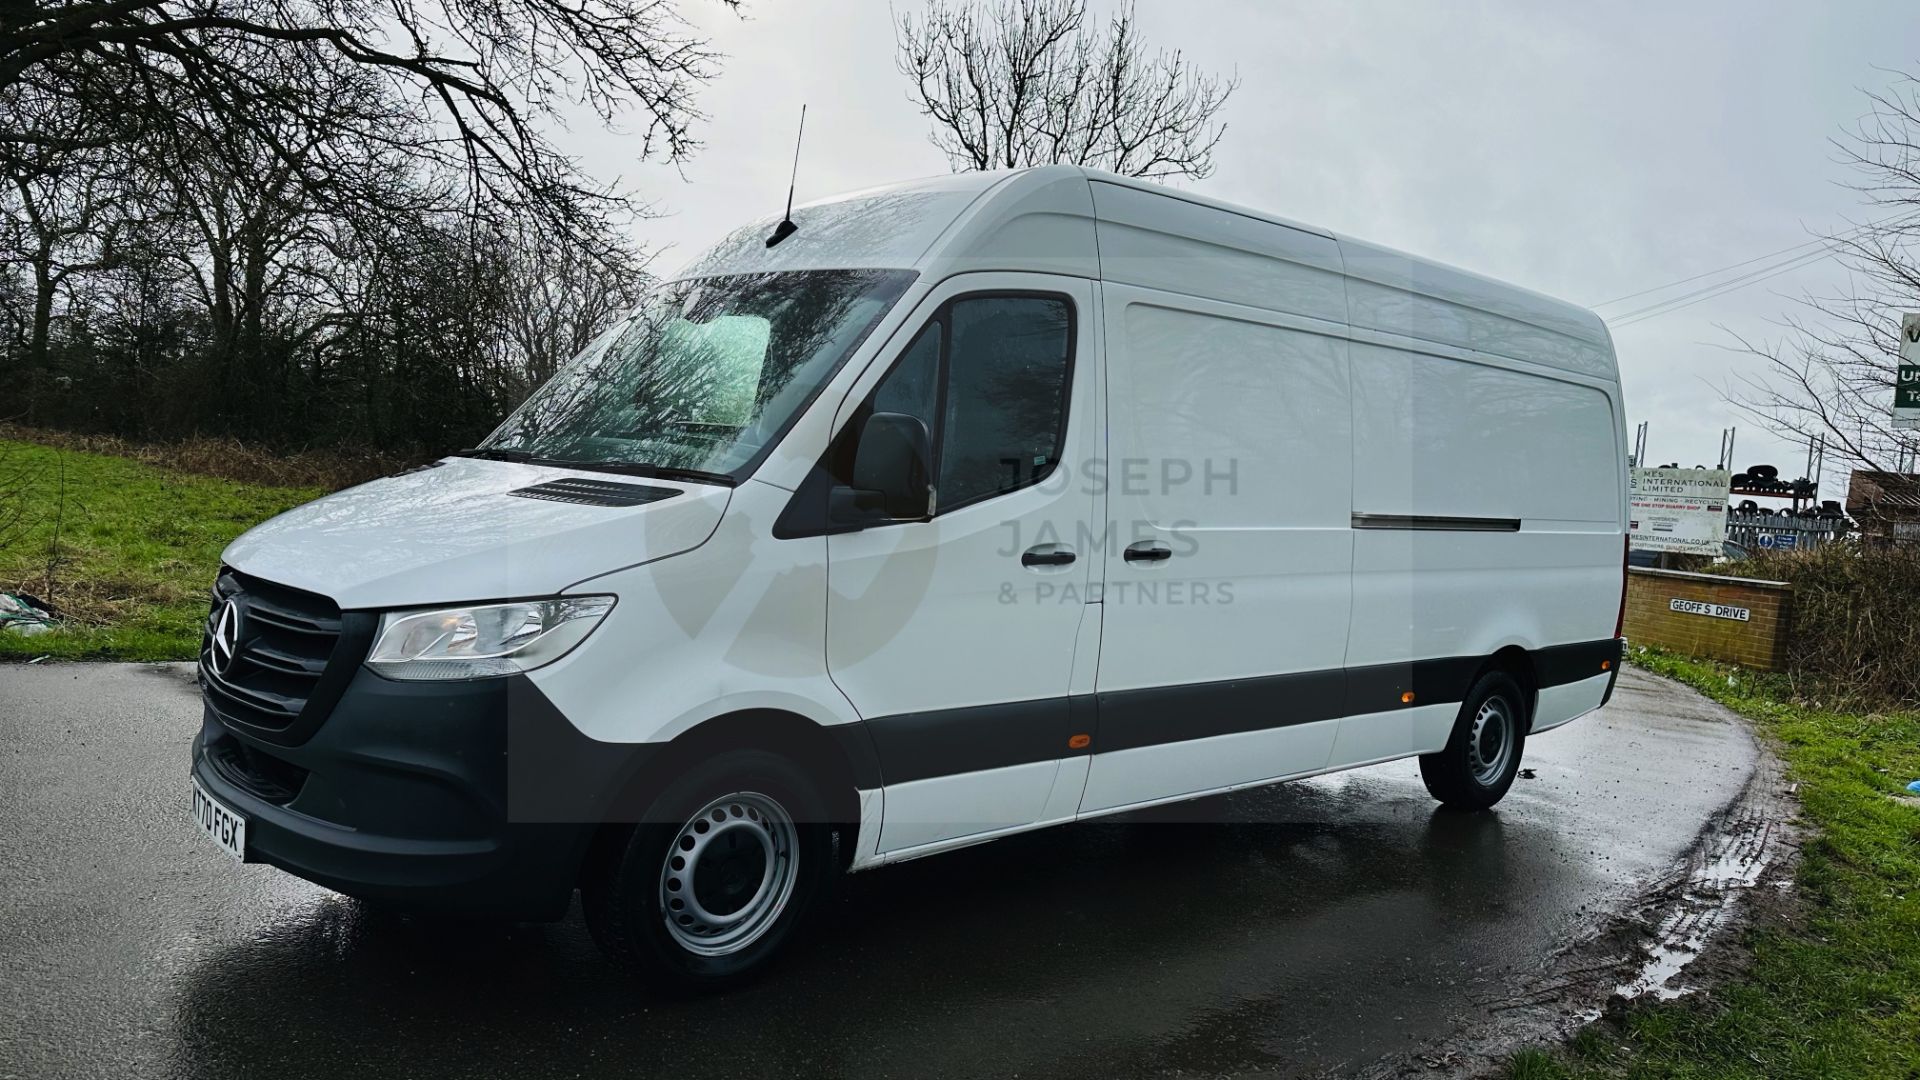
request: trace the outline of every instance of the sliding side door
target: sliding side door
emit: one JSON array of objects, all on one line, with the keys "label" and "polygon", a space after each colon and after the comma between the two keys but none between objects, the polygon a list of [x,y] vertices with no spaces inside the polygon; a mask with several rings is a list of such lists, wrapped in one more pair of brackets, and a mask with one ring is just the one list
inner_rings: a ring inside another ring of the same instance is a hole
[{"label": "sliding side door", "polygon": [[1105,295],[1110,424],[1103,630],[1097,680],[1099,727],[1082,810],[1090,812],[1320,769],[1330,758],[1346,693],[1343,667],[1350,613],[1352,461],[1347,343],[1338,324],[1107,282]]}]

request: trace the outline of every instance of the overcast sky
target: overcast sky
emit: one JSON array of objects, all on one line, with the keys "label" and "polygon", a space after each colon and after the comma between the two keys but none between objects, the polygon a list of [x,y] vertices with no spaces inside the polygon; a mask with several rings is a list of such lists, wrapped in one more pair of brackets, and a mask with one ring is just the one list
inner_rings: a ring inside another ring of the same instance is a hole
[{"label": "overcast sky", "polygon": [[[1221,198],[1475,270],[1588,305],[1775,251],[1879,214],[1860,202],[1829,140],[1867,111],[1862,89],[1888,86],[1888,69],[1920,71],[1920,5],[1904,0],[1837,5],[1721,3],[1581,4],[1139,0],[1146,40],[1239,75],[1213,177],[1186,186]],[[780,209],[799,103],[810,106],[798,185],[800,200],[947,170],[894,65],[890,8],[875,0],[749,0],[744,18],[689,0],[684,8],[727,57],[722,75],[701,94],[703,150],[681,170],[634,162],[630,141],[581,124],[563,140],[599,179],[620,179],[668,213],[640,231],[650,246],[672,245],[655,267],[669,272],[741,221]],[[1650,461],[1714,464],[1722,426],[1740,425],[1736,467],[1767,460],[1796,477],[1805,458],[1726,404],[1721,388],[1759,361],[1727,351],[1731,331],[1766,338],[1794,295],[1835,283],[1840,269],[1830,260],[1615,331],[1630,425],[1651,421]],[[1614,318],[1664,294],[1599,308]],[[1832,473],[1828,498],[1837,497],[1845,472]]]}]

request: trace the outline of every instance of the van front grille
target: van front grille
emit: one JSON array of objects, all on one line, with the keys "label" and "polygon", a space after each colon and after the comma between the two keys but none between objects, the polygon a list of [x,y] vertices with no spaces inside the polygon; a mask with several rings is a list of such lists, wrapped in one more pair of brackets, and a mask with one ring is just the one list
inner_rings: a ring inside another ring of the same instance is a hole
[{"label": "van front grille", "polygon": [[343,617],[338,607],[326,597],[223,569],[216,581],[200,653],[199,672],[206,700],[223,720],[255,732],[284,732],[304,716],[342,640]]}]

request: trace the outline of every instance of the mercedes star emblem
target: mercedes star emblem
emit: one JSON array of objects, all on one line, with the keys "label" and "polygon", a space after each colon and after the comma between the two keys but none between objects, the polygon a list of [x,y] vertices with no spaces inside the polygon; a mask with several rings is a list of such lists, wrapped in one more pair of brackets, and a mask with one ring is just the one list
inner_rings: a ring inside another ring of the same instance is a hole
[{"label": "mercedes star emblem", "polygon": [[237,651],[241,617],[237,602],[229,598],[222,606],[211,637],[211,665],[216,674],[225,676],[232,664]]}]

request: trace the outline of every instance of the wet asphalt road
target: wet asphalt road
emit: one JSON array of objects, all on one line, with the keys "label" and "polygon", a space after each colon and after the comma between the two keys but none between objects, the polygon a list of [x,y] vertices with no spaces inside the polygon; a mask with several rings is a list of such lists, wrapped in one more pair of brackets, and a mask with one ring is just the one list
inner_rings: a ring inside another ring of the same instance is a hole
[{"label": "wet asphalt road", "polygon": [[199,719],[196,693],[181,667],[0,665],[0,1077],[366,1077],[1109,1076],[1345,1072],[1471,1030],[1497,1001],[1535,977],[1546,954],[1626,904],[1686,851],[1706,818],[1735,798],[1757,761],[1751,737],[1702,699],[1629,669],[1610,707],[1529,744],[1524,764],[1536,770],[1491,814],[1438,813],[1408,762],[1181,806],[1177,811],[1041,832],[849,878],[813,940],[765,982],[725,997],[689,1002],[654,1001],[629,987],[597,956],[576,913],[555,926],[488,927],[384,916],[267,867],[235,865],[195,833],[188,820],[187,745]]}]

